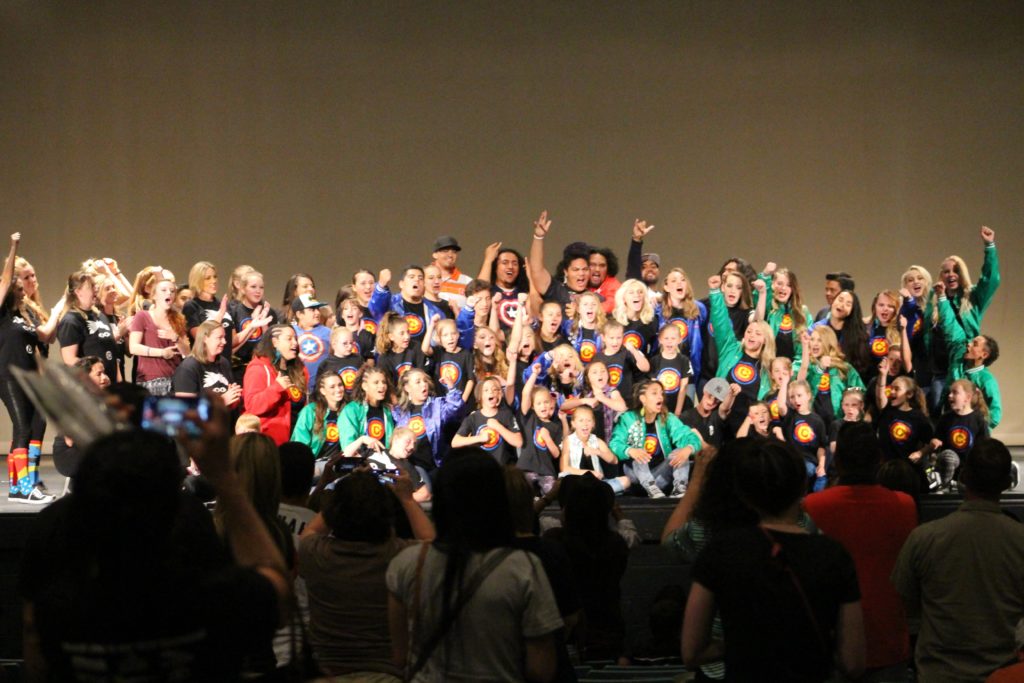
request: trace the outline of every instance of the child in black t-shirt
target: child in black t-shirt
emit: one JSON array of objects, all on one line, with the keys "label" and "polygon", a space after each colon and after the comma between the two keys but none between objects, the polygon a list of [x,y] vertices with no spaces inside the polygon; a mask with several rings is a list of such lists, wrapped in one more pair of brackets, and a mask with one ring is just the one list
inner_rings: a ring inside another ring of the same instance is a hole
[{"label": "child in black t-shirt", "polygon": [[843,424],[849,422],[859,422],[865,420],[865,399],[864,390],[859,387],[851,387],[844,390],[840,403],[842,418],[834,420],[828,425],[828,435],[829,451],[834,454],[839,431]]},{"label": "child in black t-shirt", "polygon": [[617,390],[624,396],[631,396],[634,381],[643,376],[651,370],[650,362],[639,349],[631,345],[623,345],[625,330],[624,325],[613,319],[605,322],[601,332],[602,349],[594,359],[605,364],[608,370],[610,387]]},{"label": "child in black t-shirt", "polygon": [[692,375],[692,368],[688,357],[679,350],[682,339],[678,326],[671,323],[663,326],[658,334],[659,350],[650,360],[650,375],[663,385],[667,409],[677,416],[681,414],[686,402],[686,390]]},{"label": "child in black t-shirt", "polygon": [[524,433],[523,444],[517,464],[534,487],[540,491],[540,495],[546,495],[553,487],[558,475],[558,465],[565,418],[559,419],[555,417],[556,401],[548,388],[535,385],[541,369],[539,365],[534,365],[524,387],[520,403],[520,418]]},{"label": "child in black t-shirt", "polygon": [[523,438],[515,417],[510,408],[503,404],[501,380],[491,375],[479,381],[475,391],[477,404],[481,407],[464,419],[451,443],[453,448],[461,448],[469,446],[477,446],[491,454],[502,465],[512,464],[516,462],[516,449],[523,446]]},{"label": "child in black t-shirt", "polygon": [[969,380],[965,378],[953,381],[948,396],[950,411],[943,414],[936,425],[934,438],[930,441],[932,450],[937,451],[934,456],[937,469],[941,478],[941,486],[944,490],[952,487],[954,476],[963,459],[967,457],[976,440],[988,434],[988,414],[980,389]]},{"label": "child in black t-shirt", "polygon": [[815,492],[823,490],[827,481],[826,466],[826,446],[827,433],[824,422],[812,409],[812,398],[810,386],[806,381],[799,380],[789,384],[788,405],[779,404],[783,419],[783,432],[787,441],[803,455],[807,471],[809,488]]},{"label": "child in black t-shirt", "polygon": [[341,378],[345,396],[346,404],[352,397],[352,393],[355,388],[357,374],[364,361],[363,356],[356,351],[353,332],[349,328],[342,326],[337,326],[331,331],[330,338],[331,355],[323,360],[318,370],[318,375],[328,372],[336,374]]},{"label": "child in black t-shirt", "polygon": [[396,387],[402,374],[413,367],[424,369],[426,364],[425,359],[420,348],[411,344],[412,340],[407,319],[397,313],[389,312],[381,320],[377,341],[377,364],[385,372]]},{"label": "child in black t-shirt", "polygon": [[468,349],[463,349],[459,346],[460,336],[455,320],[441,319],[435,317],[428,321],[427,332],[424,337],[421,347],[425,356],[431,357],[432,376],[435,382],[449,391],[454,388],[463,392],[463,403],[469,401],[472,387],[469,383],[473,372],[473,353]]}]

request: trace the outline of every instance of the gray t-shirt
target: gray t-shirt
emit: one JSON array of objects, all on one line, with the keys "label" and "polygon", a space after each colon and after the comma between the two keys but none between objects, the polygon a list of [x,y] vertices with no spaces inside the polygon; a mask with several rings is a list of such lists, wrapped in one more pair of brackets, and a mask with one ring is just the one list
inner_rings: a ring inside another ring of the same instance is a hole
[{"label": "gray t-shirt", "polygon": [[[547,577],[539,560],[526,551],[514,551],[487,576],[423,668],[413,681],[476,681],[483,680],[524,681],[525,640],[550,634],[563,626]],[[411,639],[411,660],[416,661],[421,644],[434,632],[441,613],[442,582],[447,556],[431,546],[425,558],[421,581],[419,609]],[[387,588],[411,611],[419,548],[408,548],[394,558],[387,571]],[[483,561],[498,549],[485,554],[474,554],[467,565],[464,583],[470,582]]]}]

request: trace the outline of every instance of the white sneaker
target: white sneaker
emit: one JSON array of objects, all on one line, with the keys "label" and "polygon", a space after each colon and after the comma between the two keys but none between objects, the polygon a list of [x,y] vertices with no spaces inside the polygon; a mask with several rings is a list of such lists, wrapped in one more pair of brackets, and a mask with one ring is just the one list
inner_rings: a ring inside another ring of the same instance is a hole
[{"label": "white sneaker", "polygon": [[658,499],[666,497],[664,493],[653,480],[645,482],[641,482],[641,485],[648,494],[649,497],[653,499]]},{"label": "white sneaker", "polygon": [[47,505],[55,500],[54,496],[45,494],[37,486],[27,493],[23,493],[19,491],[10,492],[8,498],[8,502],[15,502],[33,505]]},{"label": "white sneaker", "polygon": [[682,498],[685,494],[687,487],[686,483],[675,483],[669,497],[674,498]]}]

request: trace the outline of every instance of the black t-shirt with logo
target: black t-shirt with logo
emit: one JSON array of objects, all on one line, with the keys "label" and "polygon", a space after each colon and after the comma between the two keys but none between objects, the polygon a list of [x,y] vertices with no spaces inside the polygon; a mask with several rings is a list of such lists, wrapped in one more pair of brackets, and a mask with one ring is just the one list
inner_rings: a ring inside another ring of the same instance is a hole
[{"label": "black t-shirt with logo", "polygon": [[330,372],[336,374],[341,378],[346,397],[350,398],[355,387],[357,374],[364,362],[363,356],[355,353],[348,356],[342,357],[331,355],[324,359],[317,371],[317,377],[326,372]]},{"label": "black t-shirt with logo", "polygon": [[702,439],[707,443],[717,448],[721,447],[723,442],[725,423],[716,407],[707,417],[702,416],[694,406],[683,411],[680,416],[681,421],[686,425],[698,431]]},{"label": "black t-shirt with logo", "polygon": [[519,308],[519,304],[518,299],[519,291],[515,289],[509,290],[505,290],[497,285],[492,285],[491,294],[500,294],[501,296],[496,308],[499,324],[502,330],[508,331],[512,328],[518,314]]},{"label": "black t-shirt with logo", "polygon": [[385,443],[386,435],[386,428],[387,424],[385,418],[383,405],[373,406],[368,406],[365,421],[365,435],[378,440],[382,443]]},{"label": "black t-shirt with logo", "polygon": [[[220,309],[220,300],[206,301],[197,297],[185,303],[182,312],[186,319],[186,324],[189,331],[191,340],[194,341],[191,331],[206,321],[216,318]],[[230,361],[232,354],[232,348],[234,329],[234,318],[229,305],[221,324],[225,331],[226,344],[220,355]]]},{"label": "black t-shirt with logo", "polygon": [[643,449],[651,458],[648,466],[652,470],[659,465],[665,460],[665,454],[656,429],[656,423],[645,423],[645,434],[643,444]]},{"label": "black t-shirt with logo", "polygon": [[[234,356],[238,358],[242,365],[248,364],[251,360],[254,349],[270,326],[278,324],[281,320],[275,310],[270,310],[271,321],[267,328],[256,329],[242,345],[234,351]],[[239,301],[231,301],[228,309],[231,316],[234,332],[241,334],[252,324],[252,316],[254,309]],[[188,321],[190,330],[193,324]]]},{"label": "black t-shirt with logo", "polygon": [[619,391],[622,396],[628,400],[632,395],[632,390],[635,379],[638,375],[642,375],[637,367],[634,356],[623,348],[613,354],[608,354],[603,351],[598,354],[595,359],[605,364],[609,374],[609,386]]},{"label": "black t-shirt with logo", "polygon": [[175,371],[172,384],[173,392],[198,395],[206,391],[211,391],[217,394],[225,393],[233,381],[230,363],[220,356],[210,363],[204,364],[194,357],[190,357],[184,359]]},{"label": "black t-shirt with logo", "polygon": [[418,344],[409,347],[403,352],[390,351],[379,355],[378,366],[387,373],[393,385],[397,387],[401,376],[407,371],[413,368],[418,368],[422,369],[426,367],[426,358]]},{"label": "black t-shirt with logo", "polygon": [[806,415],[799,414],[796,410],[790,409],[783,420],[783,432],[787,441],[801,453],[807,462],[817,465],[817,454],[819,448],[826,448],[827,436],[827,430],[821,417],[813,412]]},{"label": "black t-shirt with logo", "polygon": [[877,434],[885,459],[906,458],[912,453],[920,449],[931,440],[933,433],[931,422],[922,412],[916,409],[905,411],[890,405],[881,411],[876,421]]},{"label": "black t-shirt with logo", "polygon": [[961,459],[965,458],[973,447],[975,442],[988,434],[987,423],[979,411],[974,410],[965,415],[959,415],[951,411],[942,415],[936,425],[934,438],[942,440],[941,449],[953,450]]},{"label": "black t-shirt with logo", "polygon": [[98,357],[104,365],[105,371],[114,383],[117,379],[117,359],[118,353],[117,344],[114,338],[114,329],[106,315],[92,309],[84,314],[74,310],[67,313],[58,324],[57,337],[62,347],[78,345],[78,358],[89,356]]},{"label": "black t-shirt with logo", "polygon": [[650,356],[656,344],[658,328],[657,323],[656,318],[647,323],[637,320],[628,321],[624,329],[623,346],[631,346],[638,349],[646,356]]},{"label": "black t-shirt with logo", "polygon": [[455,388],[462,392],[465,388],[467,383],[473,374],[474,364],[472,351],[468,349],[460,349],[453,353],[447,351],[440,347],[434,347],[433,352],[432,375],[438,387],[438,392],[442,393],[441,386],[445,392]]},{"label": "black t-shirt with logo", "polygon": [[[473,412],[464,419],[456,434],[464,436],[471,436],[486,433],[488,437],[488,441],[477,446],[491,455],[502,465],[513,464],[517,461],[516,449],[507,443],[501,434],[487,426],[487,421],[491,419],[478,410]],[[501,405],[494,419],[506,428],[515,433],[520,431],[518,423],[512,411],[506,405]]]},{"label": "black t-shirt with logo", "polygon": [[692,379],[692,368],[688,357],[682,354],[677,354],[675,358],[669,359],[664,358],[659,352],[650,359],[650,377],[657,380],[663,387],[666,405],[669,412],[674,412],[679,402],[686,400],[685,393],[680,391],[683,382]]},{"label": "black t-shirt with logo", "polygon": [[12,378],[11,368],[16,367],[27,370],[35,370],[37,366],[35,351],[43,347],[38,338],[35,326],[29,318],[25,318],[16,310],[3,309],[0,313],[0,378],[7,379]]},{"label": "black t-shirt with logo", "polygon": [[415,449],[409,458],[412,463],[430,471],[436,468],[436,463],[434,462],[432,446],[427,434],[424,419],[422,415],[422,406],[411,406],[410,411],[410,418],[407,427],[416,435],[416,444]]},{"label": "black t-shirt with logo", "polygon": [[342,450],[339,441],[339,432],[337,424],[338,420],[338,411],[329,410],[324,418],[324,441],[319,451],[316,455],[317,459],[330,458]]},{"label": "black t-shirt with logo", "polygon": [[542,428],[546,428],[556,445],[560,445],[562,440],[562,426],[560,420],[542,420],[531,410],[527,415],[520,415],[523,431],[523,445],[517,465],[518,469],[544,476],[557,476],[559,471],[558,460],[554,458],[547,442],[542,442],[539,433]]},{"label": "black t-shirt with logo", "polygon": [[424,301],[415,304],[408,301],[403,301],[404,317],[407,323],[412,346],[417,346],[421,343],[426,327],[426,316]]}]

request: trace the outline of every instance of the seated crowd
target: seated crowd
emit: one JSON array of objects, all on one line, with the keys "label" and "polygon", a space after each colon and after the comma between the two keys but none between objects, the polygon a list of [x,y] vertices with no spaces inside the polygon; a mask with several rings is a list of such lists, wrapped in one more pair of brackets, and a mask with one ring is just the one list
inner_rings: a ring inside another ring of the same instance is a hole
[{"label": "seated crowd", "polygon": [[[982,228],[985,266],[976,284],[959,256],[947,258],[935,286],[923,266],[908,267],[901,291],[881,290],[864,318],[849,274],[831,272],[826,279],[828,306],[812,316],[793,273],[770,262],[760,273],[733,257],[708,279],[708,297],[700,301],[681,267],[662,272],[660,257],[642,248],[653,226],[634,223],[624,281],[613,251],[573,242],[553,272],[544,267],[544,245],[552,226],[544,212],[534,224],[529,258],[492,243],[475,280],[458,271],[459,242],[448,236],[435,241],[431,265],[405,267],[393,294],[390,271],[358,271],[327,307],[307,274],[290,277],[280,311],[265,302],[263,276],[247,265],[234,269],[227,294],[218,298],[217,269],[207,261],[193,265],[185,288],[162,266],[144,268],[131,286],[111,259],[91,260],[69,278],[64,298],[47,315],[15,234],[1,284],[5,365],[34,369],[55,338],[63,359],[100,387],[131,380],[150,396],[217,396],[202,436],[184,444],[137,430],[112,435],[79,452],[63,434],[53,444],[73,482],[73,493],[44,510],[25,557],[21,583],[26,625],[26,663],[39,680],[282,680],[315,672],[343,680],[574,680],[573,662],[627,656],[620,587],[634,535],[621,518],[615,496],[680,497],[662,541],[694,565],[682,630],[682,656],[705,680],[828,680],[836,666],[850,679],[892,680],[911,660],[906,608],[922,620],[915,661],[923,680],[979,680],[1014,659],[1013,626],[1024,613],[1024,530],[997,514],[1000,492],[1016,483],[1009,452],[987,434],[1002,418],[998,384],[989,370],[999,346],[981,331],[982,316],[1000,282],[993,230]],[[997,566],[976,573],[1009,588],[994,598],[984,586],[959,586],[987,615],[964,649],[944,637],[971,615],[935,606],[950,589],[927,570],[939,541]],[[16,433],[8,461],[12,501],[51,503],[37,470],[44,421],[9,374],[0,387]],[[918,529],[914,499],[875,482],[910,492],[961,489],[966,498],[959,527]],[[558,499],[562,523],[540,534],[538,511]],[[211,517],[197,500],[204,489],[216,503]]]}]

